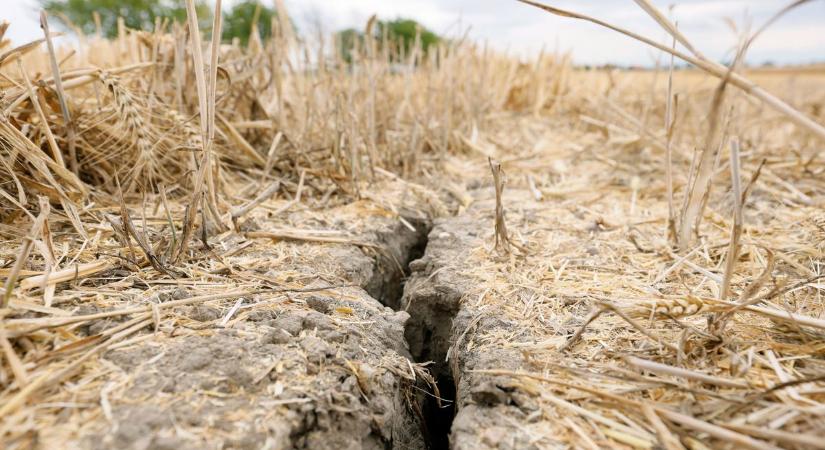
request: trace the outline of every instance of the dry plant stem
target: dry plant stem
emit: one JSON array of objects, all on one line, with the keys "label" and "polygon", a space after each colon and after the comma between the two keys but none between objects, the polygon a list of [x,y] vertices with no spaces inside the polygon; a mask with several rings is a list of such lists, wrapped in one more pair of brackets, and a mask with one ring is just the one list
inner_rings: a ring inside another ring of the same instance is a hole
[{"label": "dry plant stem", "polygon": [[[98,73],[100,69],[82,69],[65,73],[62,74],[63,87],[65,91],[82,87],[99,80]],[[135,71],[142,69],[155,67],[155,63],[149,62],[143,62],[107,69],[107,72],[112,75],[118,75]],[[28,98],[28,94],[24,86],[19,90],[10,91],[7,97],[15,99],[4,110],[7,114]],[[39,83],[48,87],[55,84],[55,80],[53,77],[40,80]]]},{"label": "dry plant stem", "polygon": [[50,211],[50,205],[47,197],[39,197],[40,212],[33,224],[31,229],[29,235],[24,238],[17,258],[10,274],[6,281],[4,295],[2,301],[2,309],[7,307],[18,276],[27,260],[35,239],[39,237]]},{"label": "dry plant stem", "polygon": [[763,32],[787,13],[797,7],[809,2],[810,0],[795,0],[780,10],[776,13],[757,30],[747,41],[744,45],[747,49]]},{"label": "dry plant stem", "polygon": [[299,179],[297,190],[294,198],[273,213],[274,216],[279,216],[283,213],[287,211],[295,205],[301,202],[302,194],[304,186],[306,171],[302,169]]},{"label": "dry plant stem", "polygon": [[28,198],[25,192],[25,189],[22,185],[18,177],[14,174],[14,170],[12,168],[4,159],[0,158],[0,164],[2,164],[4,169],[10,174],[17,190],[18,196],[16,200],[4,191],[0,190],[0,194],[12,203],[32,219],[34,219],[34,217],[24,205],[27,203]]},{"label": "dry plant stem", "polygon": [[[216,125],[216,102],[217,80],[218,63],[222,22],[222,17],[221,0],[217,0],[215,6],[214,19],[212,29],[212,41],[210,49],[211,54],[209,70],[209,76],[207,93],[208,97],[207,124],[207,139],[205,149],[205,163],[207,175],[209,206],[211,212],[216,221],[220,217],[217,205],[217,195],[212,160],[213,156],[212,151],[214,144]],[[259,162],[263,163],[263,159],[259,157]],[[218,226],[223,226],[219,222]]]},{"label": "dry plant stem", "polygon": [[276,160],[275,156],[278,146],[283,138],[283,132],[279,131],[273,139],[267,154],[266,162],[265,162],[263,171],[262,171],[260,180],[261,188],[265,181],[266,177],[271,173],[274,166]]},{"label": "dry plant stem", "polygon": [[582,447],[589,448],[592,450],[599,450],[600,448],[591,438],[588,434],[569,417],[564,417],[564,421],[566,425],[572,429],[581,440],[578,444]]},{"label": "dry plant stem", "polygon": [[4,404],[0,406],[0,417],[6,417],[23,405],[29,397],[38,389],[47,382],[51,372],[46,371],[24,387],[13,396]]},{"label": "dry plant stem", "polygon": [[[80,323],[100,319],[142,313],[151,313],[153,305],[145,305],[106,312],[80,316],[60,317],[52,317],[36,319],[23,319],[7,321],[6,326],[8,336],[12,338],[28,334],[42,329],[63,326],[75,323]],[[155,304],[157,308],[163,309],[206,302],[208,301],[233,299],[244,296],[250,296],[275,292],[279,294],[279,290],[265,289],[258,289],[227,293],[205,295]]]},{"label": "dry plant stem", "polygon": [[716,89],[708,118],[709,124],[704,146],[696,170],[696,176],[686,195],[688,199],[681,216],[679,235],[679,248],[684,253],[691,244],[692,231],[698,230],[701,220],[701,212],[705,203],[705,199],[710,187],[715,166],[716,157],[721,139],[719,135],[719,113],[721,109],[727,84],[727,78],[725,78]]},{"label": "dry plant stem", "polygon": [[[212,180],[211,155],[214,136],[214,115],[210,118],[210,113],[214,113],[214,96],[209,94],[201,45],[200,33],[198,23],[197,11],[193,0],[186,0],[186,6],[190,35],[190,45],[193,57],[197,89],[203,150],[200,166],[195,175],[193,192],[191,201],[187,207],[180,245],[173,261],[177,261],[180,257],[184,256],[193,233],[200,203],[204,194],[204,182],[208,185],[206,192],[215,186],[209,181]],[[220,14],[216,14],[215,22],[220,26]],[[207,192],[206,196],[210,200],[214,199],[211,193]],[[215,60],[218,52],[213,51]],[[206,229],[207,224],[205,222],[201,225]],[[213,33],[219,33],[219,28],[213,31]],[[220,5],[220,0],[216,4],[217,9]],[[210,86],[212,77],[210,75],[209,80]],[[216,73],[217,67],[212,70]]]},{"label": "dry plant stem", "polygon": [[58,283],[87,277],[103,271],[111,269],[115,265],[110,261],[103,260],[90,263],[80,264],[57,271],[46,274],[34,276],[21,281],[20,286],[20,290],[28,290],[37,288],[46,285],[52,285]]},{"label": "dry plant stem", "polygon": [[195,7],[194,0],[186,0],[186,5],[187,17],[189,28],[189,40],[193,58],[200,116],[199,119],[204,142],[207,142],[208,130],[208,101],[207,84],[205,68],[201,46],[201,40],[198,22],[197,11]]},{"label": "dry plant stem", "polygon": [[726,379],[712,376],[699,372],[671,366],[630,356],[625,358],[628,364],[643,370],[660,374],[664,374],[697,381],[723,387],[736,388],[745,388],[750,387],[748,383],[744,381]]},{"label": "dry plant stem", "polygon": [[611,303],[602,301],[603,302],[599,302],[603,307],[603,308],[611,310],[619,316],[638,331],[649,338],[653,341],[668,348],[678,354],[682,353],[678,346],[666,341],[650,332],[644,327],[631,318],[620,309]]},{"label": "dry plant stem", "polygon": [[679,31],[678,27],[671,23],[669,19],[657,8],[648,0],[633,0],[663,28],[673,37],[674,41],[673,49],[675,50],[675,42],[677,41],[698,58],[703,60],[706,59],[696,48],[694,48],[687,38]]},{"label": "dry plant stem", "polygon": [[582,325],[578,329],[565,343],[558,351],[562,352],[566,351],[580,339],[587,327],[592,322],[605,312],[605,309],[601,308],[594,311],[587,317]]},{"label": "dry plant stem", "polygon": [[761,438],[774,440],[783,443],[799,446],[802,448],[821,449],[825,449],[825,442],[821,438],[802,434],[788,432],[766,428],[747,425],[742,425],[726,424],[725,427],[729,429]]},{"label": "dry plant stem", "polygon": [[172,214],[170,210],[166,193],[166,188],[161,184],[158,188],[159,196],[165,212],[167,222],[171,235],[170,244],[164,254],[168,253],[167,260],[168,260],[174,255],[175,255],[178,244],[178,238],[175,223],[172,217]]},{"label": "dry plant stem", "polygon": [[[665,156],[666,187],[667,191],[668,212],[667,235],[671,243],[676,243],[677,236],[676,225],[676,215],[674,207],[673,186],[673,181],[672,146],[675,123],[673,88],[674,57],[671,53],[667,87],[667,94],[665,118],[666,135]],[[673,47],[675,48],[676,39],[674,36]]]},{"label": "dry plant stem", "polygon": [[685,447],[680,442],[677,437],[673,435],[653,408],[648,403],[642,404],[642,410],[648,420],[656,431],[659,439],[659,443],[663,445],[666,450],[684,450]]},{"label": "dry plant stem", "polygon": [[774,253],[768,250],[767,263],[765,268],[760,276],[748,286],[741,296],[736,306],[723,312],[717,317],[712,318],[719,322],[715,326],[721,331],[729,319],[738,311],[750,305],[761,302],[771,295],[776,292],[776,288],[764,296],[756,297],[758,292],[771,278],[775,263]]},{"label": "dry plant stem", "polygon": [[54,177],[56,175],[67,184],[84,194],[88,192],[88,188],[71,172],[58,164],[51,158],[46,155],[19,130],[15,127],[11,125],[9,121],[0,114],[0,133],[14,145],[22,149],[20,155],[26,159],[30,164],[38,169],[39,175],[43,176],[54,188],[62,200],[66,195],[62,186],[65,186]]},{"label": "dry plant stem", "polygon": [[225,119],[222,115],[218,114],[217,117],[226,128],[231,139],[238,144],[238,146],[252,161],[261,166],[265,166],[266,161],[238,131],[230,122]]},{"label": "dry plant stem", "polygon": [[377,245],[369,242],[344,237],[324,236],[314,235],[310,233],[305,234],[287,231],[278,231],[257,231],[249,232],[244,235],[248,238],[266,238],[276,240],[289,240],[328,243],[355,245],[363,247],[379,248]]},{"label": "dry plant stem", "polygon": [[280,187],[280,181],[276,181],[262,192],[254,199],[243,205],[233,209],[230,214],[231,216],[231,220],[236,223],[238,219],[242,217],[259,205],[277,193]]},{"label": "dry plant stem", "polygon": [[747,287],[740,297],[739,302],[744,304],[752,298],[754,298],[759,291],[771,278],[775,263],[774,253],[767,249],[767,259],[765,268],[760,276]]},{"label": "dry plant stem", "polygon": [[[47,218],[43,226],[40,240],[35,242],[35,246],[39,249],[42,257],[45,263],[45,270],[46,274],[51,274],[54,269],[57,265],[57,260],[55,255],[53,239],[50,230],[49,222]],[[44,306],[51,308],[56,288],[56,286],[44,283],[41,286],[44,292],[43,296]]]},{"label": "dry plant stem", "polygon": [[74,123],[72,121],[62,81],[59,67],[53,43],[50,34],[46,11],[41,11],[40,20],[42,30],[43,29],[47,45],[55,87],[64,121],[67,128],[67,138],[68,144],[70,169],[75,175],[79,175],[76,151],[76,132]]},{"label": "dry plant stem", "polygon": [[276,8],[279,26],[279,30],[287,48],[292,44],[295,38],[293,30],[286,7],[283,0],[274,0]]},{"label": "dry plant stem", "polygon": [[493,177],[494,182],[496,199],[495,220],[495,250],[500,253],[509,254],[511,251],[510,246],[511,242],[509,238],[504,215],[503,198],[503,188],[504,182],[502,178],[501,164],[497,162],[493,162],[492,158],[488,157],[488,161]]},{"label": "dry plant stem", "polygon": [[780,448],[765,442],[736,432],[727,428],[709,423],[681,413],[664,409],[657,410],[664,417],[671,421],[695,430],[706,433],[718,439],[729,442],[741,448],[748,448],[758,450],[781,450]]},{"label": "dry plant stem", "polygon": [[[548,400],[556,406],[570,411],[575,414],[606,426],[607,428],[603,430],[604,434],[608,435],[625,443],[631,444],[635,447],[640,448],[651,448],[654,442],[654,437],[645,431],[625,425],[602,415],[563,399],[549,392],[541,392],[542,398]],[[481,373],[489,373],[494,371],[477,371]]]},{"label": "dry plant stem", "polygon": [[556,15],[583,20],[602,26],[630,37],[665,52],[673,55],[697,67],[718,78],[723,79],[729,76],[731,84],[761,101],[819,137],[825,141],[825,126],[819,124],[780,99],[766,91],[750,80],[736,73],[729,74],[729,70],[722,65],[709,60],[691,56],[669,48],[650,39],[630,31],[588,16],[542,4],[531,0],[516,0],[518,1],[539,8]]},{"label": "dry plant stem", "polygon": [[157,271],[168,275],[173,278],[176,278],[169,270],[165,268],[158,258],[155,256],[151,245],[147,242],[145,234],[138,232],[132,221],[129,213],[122,196],[121,191],[120,201],[121,199],[120,211],[120,215],[122,231],[127,242],[133,237],[143,252],[147,260]]},{"label": "dry plant stem", "polygon": [[726,258],[725,270],[722,284],[719,293],[719,299],[727,299],[729,295],[731,280],[739,253],[739,243],[742,233],[744,216],[743,218],[742,194],[740,178],[740,168],[739,145],[738,140],[734,139],[730,141],[730,161],[732,185],[732,191],[734,206],[730,243]]},{"label": "dry plant stem", "polygon": [[227,293],[211,294],[147,305],[125,308],[118,310],[79,316],[55,317],[7,320],[6,327],[8,338],[14,338],[26,335],[39,330],[95,320],[141,313],[152,313],[154,308],[162,310],[179,306],[191,305],[211,301],[235,299],[241,297],[252,297],[258,295],[280,294],[290,292],[314,292],[329,291],[340,288],[353,287],[354,285],[347,284],[345,285],[338,285],[309,288],[273,288],[246,290]]},{"label": "dry plant stem", "polygon": [[[41,38],[16,47],[9,50],[0,55],[0,69],[5,65],[15,61],[36,48],[45,41],[45,38]],[[62,36],[64,33],[53,33],[52,37]]]},{"label": "dry plant stem", "polygon": [[4,325],[0,322],[0,345],[18,384],[18,386],[24,387],[29,383],[30,379],[26,370],[11,344],[7,338]]},{"label": "dry plant stem", "polygon": [[[756,306],[749,302],[744,305],[732,302],[720,300],[713,298],[703,298],[704,301],[714,302],[720,305],[748,311],[782,322],[792,324],[798,326],[815,328],[821,330],[825,330],[825,320],[771,308]],[[764,300],[763,298],[758,298],[758,302]]]},{"label": "dry plant stem", "polygon": [[54,159],[60,167],[65,168],[65,164],[60,150],[49,126],[47,118],[42,108],[39,97],[34,90],[30,81],[28,75],[23,67],[21,59],[17,61],[18,68],[22,76],[28,93],[28,96],[40,119],[41,123],[41,128],[47,140]]},{"label": "dry plant stem", "polygon": [[[732,225],[730,246],[728,251],[725,274],[720,292],[720,300],[727,300],[734,263],[730,262],[732,257],[735,263],[739,253],[739,242],[742,232],[744,218],[742,209],[747,199],[748,194],[758,178],[764,163],[764,159],[754,174],[743,192],[739,186],[739,155],[738,142],[734,142],[735,146],[731,147],[731,158],[736,158],[737,161],[731,161],[731,167],[733,180],[734,210],[734,224]],[[747,305],[763,300],[759,298],[754,302],[750,301],[770,279],[774,268],[775,259],[772,251],[767,248],[767,261],[766,266],[761,275],[749,285],[741,295],[737,307],[718,315],[712,315],[709,320],[709,326],[713,326],[713,330],[718,336],[723,331],[729,319],[739,310]]]},{"label": "dry plant stem", "polygon": [[744,205],[752,189],[756,182],[759,178],[764,167],[768,160],[763,158],[760,163],[756,170],[752,175],[750,179],[741,194],[741,198],[740,203]]}]

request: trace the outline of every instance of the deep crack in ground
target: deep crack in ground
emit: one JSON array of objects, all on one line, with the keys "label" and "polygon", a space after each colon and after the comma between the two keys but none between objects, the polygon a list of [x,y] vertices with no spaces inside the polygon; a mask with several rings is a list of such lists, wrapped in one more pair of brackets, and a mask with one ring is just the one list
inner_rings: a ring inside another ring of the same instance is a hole
[{"label": "deep crack in ground", "polygon": [[[449,436],[455,412],[456,388],[450,368],[446,361],[452,321],[456,311],[451,308],[441,311],[421,305],[411,308],[409,302],[418,296],[415,286],[407,290],[406,282],[416,266],[420,266],[428,243],[429,224],[421,221],[414,221],[414,241],[411,243],[405,233],[383,236],[389,248],[394,248],[400,251],[399,255],[384,255],[379,258],[378,268],[381,272],[397,274],[383,277],[379,290],[369,292],[384,304],[394,309],[407,311],[411,316],[407,323],[405,336],[415,363],[429,363],[428,368],[437,385],[437,389],[419,382],[418,411],[421,421],[421,431],[428,449],[435,450],[450,449]],[[403,276],[399,276],[399,263],[404,268]],[[394,260],[400,255],[402,261]]]}]

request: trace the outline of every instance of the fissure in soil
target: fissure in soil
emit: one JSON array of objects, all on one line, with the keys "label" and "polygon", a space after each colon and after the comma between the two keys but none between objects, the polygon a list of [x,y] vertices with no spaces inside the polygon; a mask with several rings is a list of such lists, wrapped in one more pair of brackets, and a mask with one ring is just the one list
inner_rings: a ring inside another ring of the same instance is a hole
[{"label": "fissure in soil", "polygon": [[411,353],[416,363],[432,363],[429,368],[438,388],[434,391],[431,386],[421,384],[418,398],[422,433],[428,449],[433,450],[449,449],[449,435],[455,412],[456,387],[448,365],[445,361],[451,325],[455,312],[451,311],[441,314],[432,309],[425,307],[408,308],[405,302],[407,291],[405,284],[412,271],[411,266],[424,255],[428,241],[429,224],[416,221],[415,226],[414,240],[410,240],[406,233],[384,236],[389,248],[399,249],[399,254],[380,258],[379,269],[385,273],[398,273],[398,263],[403,263],[404,275],[383,277],[380,288],[371,294],[385,305],[397,310],[401,309],[407,311],[411,316],[408,322],[406,336]]}]

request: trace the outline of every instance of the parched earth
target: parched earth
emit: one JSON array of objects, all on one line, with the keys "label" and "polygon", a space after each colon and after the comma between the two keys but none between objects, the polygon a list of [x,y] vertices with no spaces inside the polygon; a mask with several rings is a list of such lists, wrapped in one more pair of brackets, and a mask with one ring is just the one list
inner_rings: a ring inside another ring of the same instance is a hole
[{"label": "parched earth", "polygon": [[[295,448],[320,449],[531,448],[530,434],[520,433],[517,423],[530,420],[537,411],[534,400],[509,378],[472,373],[475,368],[520,368],[522,356],[512,349],[488,348],[478,351],[464,345],[476,330],[513,330],[514,324],[476,309],[465,300],[475,281],[465,266],[470,254],[488,246],[495,205],[491,189],[474,189],[469,209],[458,215],[436,218],[416,210],[404,210],[399,217],[370,202],[356,202],[310,217],[301,212],[290,215],[288,222],[325,229],[339,228],[352,238],[342,243],[256,239],[251,246],[242,231],[223,236],[224,248],[244,248],[221,260],[234,271],[244,269],[278,289],[230,300],[209,300],[204,286],[163,288],[155,293],[155,302],[193,302],[172,308],[168,319],[131,341],[102,353],[98,366],[77,384],[73,401],[82,406],[40,430],[35,441],[41,448],[124,449],[278,449]],[[76,331],[90,337],[120,331],[133,322],[117,317],[89,322]],[[264,213],[240,224],[245,233],[274,227]],[[87,304],[75,313],[81,315],[107,311]]]},{"label": "parched earth", "polygon": [[[224,248],[244,248],[221,260],[228,268],[258,279],[273,290],[227,301],[211,300],[175,307],[154,331],[103,353],[98,366],[76,385],[73,401],[78,406],[39,431],[32,443],[42,448],[198,449],[203,448],[259,449],[304,448],[310,449],[425,448],[428,431],[421,406],[424,392],[431,392],[434,385],[425,367],[414,362],[403,335],[410,314],[397,310],[409,261],[422,254],[431,220],[426,213],[404,210],[400,217],[371,202],[356,202],[321,215],[291,214],[290,221],[308,227],[341,229],[349,237],[342,243],[257,239],[249,246],[241,232],[223,237]],[[154,299],[159,302],[196,300],[205,291],[221,294],[211,286],[161,288]],[[124,329],[129,320],[116,318],[89,322],[76,332],[91,337]],[[263,214],[240,225],[243,230],[265,230],[272,227]],[[77,314],[101,313],[107,309],[85,306]]]},{"label": "parched earth", "polygon": [[[327,208],[311,206],[273,219],[267,211],[282,211],[283,201],[264,205],[234,230],[212,238],[212,252],[194,282],[135,280],[120,286],[121,304],[84,302],[72,313],[85,315],[147,303],[180,305],[153,319],[129,316],[90,321],[69,331],[92,340],[142,325],[140,334],[107,349],[28,419],[34,432],[11,443],[10,448],[248,449],[530,449],[582,447],[685,448],[769,448],[769,440],[811,449],[805,417],[778,398],[742,401],[791,379],[819,374],[821,361],[807,354],[821,334],[785,326],[790,313],[819,318],[819,304],[801,287],[784,296],[788,306],[742,311],[722,339],[708,335],[708,316],[716,307],[713,281],[718,275],[731,224],[728,215],[709,210],[699,252],[676,256],[663,235],[666,207],[662,179],[651,160],[580,150],[578,142],[599,143],[590,132],[565,145],[546,129],[525,127],[525,140],[538,140],[547,148],[508,162],[513,187],[505,190],[503,198],[512,247],[508,253],[495,247],[496,198],[485,159],[446,160],[447,179],[463,181],[460,189],[446,181],[443,187],[459,204],[457,214],[447,214],[433,193],[396,179],[379,194]],[[794,204],[769,184],[752,191],[747,220],[765,241],[782,242],[777,271],[794,283],[805,278],[820,256],[809,247],[822,228],[816,207]],[[763,271],[760,251],[751,249],[740,263],[735,289],[742,291]],[[532,178],[545,169],[554,180],[535,186]],[[257,288],[254,293],[220,299],[244,286]],[[711,203],[723,213],[725,191]],[[773,216],[799,218],[780,223]]]}]

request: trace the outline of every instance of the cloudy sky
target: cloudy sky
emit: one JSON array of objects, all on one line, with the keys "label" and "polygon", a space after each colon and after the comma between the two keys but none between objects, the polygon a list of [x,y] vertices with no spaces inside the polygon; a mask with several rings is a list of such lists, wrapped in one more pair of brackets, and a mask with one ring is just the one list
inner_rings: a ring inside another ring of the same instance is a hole
[{"label": "cloudy sky", "polygon": [[[373,13],[382,18],[412,17],[439,33],[453,35],[469,28],[471,37],[499,49],[527,56],[542,49],[572,51],[575,62],[582,64],[599,64],[606,63],[651,65],[656,56],[645,46],[589,23],[553,16],[513,0],[285,0],[287,7],[301,30],[312,29],[317,22],[329,30],[351,27],[361,28]],[[790,0],[652,0],[663,10],[675,3],[673,14],[680,27],[693,43],[707,55],[719,59],[727,56],[737,39],[726,19],[732,19],[741,27],[751,20],[755,29]],[[750,51],[749,62],[802,63],[825,60],[825,1],[812,1],[791,12],[760,37]],[[630,0],[543,0],[549,4],[595,16],[665,42],[664,32]],[[9,20],[12,24],[8,34],[16,43],[22,43],[40,36],[35,0],[1,0],[0,19]]]}]

